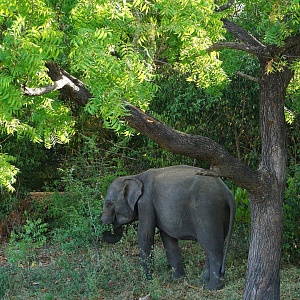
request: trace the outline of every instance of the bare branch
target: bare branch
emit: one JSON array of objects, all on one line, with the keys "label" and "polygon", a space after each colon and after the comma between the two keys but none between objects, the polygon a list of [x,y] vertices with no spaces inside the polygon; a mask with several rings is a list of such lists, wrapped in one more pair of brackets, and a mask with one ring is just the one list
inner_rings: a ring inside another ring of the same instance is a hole
[{"label": "bare branch", "polygon": [[29,96],[38,96],[46,94],[55,90],[55,85],[49,85],[39,88],[28,88],[25,83],[21,85],[21,89],[24,95]]},{"label": "bare branch", "polygon": [[279,47],[275,45],[267,45],[267,46],[263,44],[248,32],[244,29],[235,23],[224,18],[222,19],[224,27],[227,31],[235,36],[240,42],[220,42],[214,44],[208,48],[208,52],[216,51],[224,49],[232,49],[239,50],[255,55],[260,61],[267,59],[271,57],[286,55],[287,58],[291,57],[293,61],[293,58],[294,53],[299,53],[299,50],[295,48],[300,48],[300,34],[294,35],[286,38],[282,47]]},{"label": "bare branch", "polygon": [[200,160],[204,160],[211,166],[211,170],[205,172],[207,175],[217,177],[225,177],[231,179],[240,186],[245,188],[255,193],[261,186],[258,172],[253,170],[236,158],[227,152],[225,148],[209,138],[198,135],[193,135],[180,132],[170,127],[136,107],[124,101],[125,107],[130,114],[125,117],[130,127],[145,135],[156,142],[165,149],[173,153],[183,155]]},{"label": "bare branch", "polygon": [[49,77],[53,80],[53,84],[38,88],[28,88],[24,83],[21,87],[24,95],[29,96],[39,96],[50,92],[56,90],[60,91],[64,99],[71,99],[80,105],[86,105],[89,100],[93,95],[87,90],[82,82],[64,70],[59,67],[57,63],[51,62],[47,62],[46,65],[49,71],[48,72]]},{"label": "bare branch", "polygon": [[216,51],[226,49],[232,49],[239,50],[252,54],[256,55],[256,56],[260,54],[261,50],[261,48],[260,47],[250,46],[246,44],[237,42],[220,42],[214,44],[207,49],[208,52]]},{"label": "bare branch", "polygon": [[300,45],[300,34],[292,36],[291,36],[287,38],[286,39],[283,47],[279,48],[280,53],[288,52],[290,50],[295,47],[299,47]]},{"label": "bare branch", "polygon": [[265,49],[265,45],[264,45],[253,36],[244,29],[236,24],[236,23],[230,21],[226,19],[222,19],[224,27],[225,29],[226,27],[227,31],[234,35],[234,36],[245,44],[249,46],[261,48],[261,50]]},{"label": "bare branch", "polygon": [[43,87],[37,88],[30,88],[28,87],[24,84],[21,85],[22,90],[24,95],[31,96],[38,96],[49,93],[50,92],[61,89],[65,86],[68,85],[73,89],[76,91],[79,91],[79,88],[70,80],[65,76],[62,76],[62,78],[56,81],[51,85],[47,85]]},{"label": "bare branch", "polygon": [[239,71],[237,71],[236,74],[237,75],[241,77],[245,78],[254,82],[259,83],[259,78],[248,75]]}]

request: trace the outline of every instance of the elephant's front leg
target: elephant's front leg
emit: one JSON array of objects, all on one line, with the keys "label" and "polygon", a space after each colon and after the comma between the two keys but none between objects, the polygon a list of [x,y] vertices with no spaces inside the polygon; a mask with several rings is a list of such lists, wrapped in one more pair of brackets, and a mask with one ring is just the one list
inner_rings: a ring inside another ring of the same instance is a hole
[{"label": "elephant's front leg", "polygon": [[140,253],[141,261],[144,272],[147,279],[152,279],[153,267],[153,262],[152,253],[154,241],[155,228],[154,224],[145,223],[140,221],[138,227],[138,242],[140,249]]},{"label": "elephant's front leg", "polygon": [[184,267],[183,266],[182,262],[182,258],[178,244],[178,240],[170,236],[166,233],[164,231],[160,231],[160,234],[165,248],[168,261],[173,270],[174,271],[173,276],[174,279],[178,279],[185,275]]}]

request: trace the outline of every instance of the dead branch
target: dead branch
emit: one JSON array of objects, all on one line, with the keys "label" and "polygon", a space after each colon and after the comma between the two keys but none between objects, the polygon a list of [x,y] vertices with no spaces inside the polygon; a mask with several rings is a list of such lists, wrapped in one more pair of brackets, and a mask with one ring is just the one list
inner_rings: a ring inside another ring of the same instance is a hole
[{"label": "dead branch", "polygon": [[259,78],[251,76],[239,71],[237,71],[236,74],[237,75],[244,78],[254,82],[259,83]]}]

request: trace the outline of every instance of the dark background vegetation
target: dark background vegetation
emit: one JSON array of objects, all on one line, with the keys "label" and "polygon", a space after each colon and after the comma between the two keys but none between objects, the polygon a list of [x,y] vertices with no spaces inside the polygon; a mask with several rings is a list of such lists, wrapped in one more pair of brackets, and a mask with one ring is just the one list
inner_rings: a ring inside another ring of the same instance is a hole
[{"label": "dark background vegetation", "polygon": [[[198,280],[203,265],[204,255],[197,244],[189,242],[181,242],[189,278],[178,286],[171,281],[164,254],[158,237],[155,251],[157,274],[156,279],[150,283],[143,280],[139,265],[135,224],[128,226],[125,236],[119,245],[109,246],[101,243],[101,236],[104,229],[100,221],[103,200],[109,185],[116,176],[138,173],[150,168],[155,168],[178,164],[186,164],[205,167],[205,163],[167,152],[152,141],[141,135],[126,137],[103,128],[100,120],[89,115],[80,108],[72,107],[76,122],[76,134],[68,145],[57,145],[51,149],[46,149],[40,144],[35,144],[14,136],[2,137],[2,153],[14,153],[20,173],[14,195],[1,190],[0,213],[1,246],[0,299],[23,299],[32,297],[36,299],[134,299],[150,293],[154,299],[192,299],[201,292],[204,299],[232,299],[240,299],[248,251],[250,215],[249,204],[246,191],[233,185],[230,181],[225,181],[233,192],[237,202],[236,224],[227,265],[227,281],[231,284],[220,294],[214,295],[201,289]],[[234,75],[229,86],[218,94],[211,95],[198,88],[173,71],[162,69],[159,81],[160,88],[148,111],[177,130],[210,137],[226,147],[228,151],[256,169],[260,153],[260,142],[258,118],[258,88],[256,84]],[[293,121],[287,123],[288,131],[289,164],[284,208],[285,220],[282,264],[286,267],[287,291],[291,283],[299,281],[299,272],[289,268],[300,264],[300,165],[300,119],[297,115]],[[30,192],[54,192],[40,201],[30,198]],[[284,299],[296,299],[300,294],[295,287]],[[293,100],[299,95],[289,95],[287,105],[293,111]]]}]

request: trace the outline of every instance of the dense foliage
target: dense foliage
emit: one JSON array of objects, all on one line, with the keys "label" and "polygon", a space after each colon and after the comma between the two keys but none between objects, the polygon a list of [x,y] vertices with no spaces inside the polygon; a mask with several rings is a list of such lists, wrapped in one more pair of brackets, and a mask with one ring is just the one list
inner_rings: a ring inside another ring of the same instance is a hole
[{"label": "dense foliage", "polygon": [[[134,134],[124,121],[124,100],[150,112],[161,120],[180,131],[209,137],[226,147],[228,151],[254,169],[258,167],[261,151],[258,86],[259,64],[250,51],[238,52],[227,49],[230,44],[234,49],[245,50],[223,27],[224,17],[232,20],[264,43],[277,49],[289,43],[289,38],[299,34],[300,18],[300,1],[198,1],[136,0],[131,1],[95,0],[34,0],[30,1],[2,0],[0,4],[0,125],[1,129],[0,184],[2,188],[1,217],[5,217],[15,210],[21,210],[22,217],[8,229],[13,230],[10,252],[11,260],[20,261],[27,256],[34,260],[29,252],[45,243],[45,234],[51,232],[53,240],[67,247],[83,247],[85,243],[98,241],[103,229],[97,222],[102,209],[98,199],[103,199],[108,184],[113,177],[123,174],[139,172],[148,168],[183,163],[205,166],[205,163],[169,153],[144,137]],[[288,177],[285,198],[284,259],[297,262],[300,254],[299,194],[300,120],[299,58],[287,55],[271,59],[265,70],[265,74],[280,72],[288,65],[294,70],[294,77],[287,90],[285,114],[288,131]],[[80,109],[58,91],[59,81],[54,87],[45,64],[53,61],[73,76],[80,79],[93,95],[84,109]],[[42,207],[33,212],[33,216],[24,215],[18,201],[28,192],[33,190],[67,191],[73,195],[56,195],[49,204],[47,214]],[[227,182],[234,191],[238,204],[237,217],[238,225],[237,234],[248,235],[250,213],[247,192]],[[33,97],[25,95],[26,87],[52,87],[52,92]],[[7,196],[6,190],[15,190],[18,194]],[[16,253],[23,253],[25,257],[15,257]],[[227,3],[233,4],[224,10]]]},{"label": "dense foliage", "polygon": [[[71,108],[56,100],[60,96],[55,92],[34,98],[22,96],[20,85],[40,86],[49,83],[45,62],[50,60],[58,62],[72,74],[78,76],[90,89],[94,97],[85,108],[88,112],[102,117],[104,125],[120,131],[124,124],[116,119],[124,113],[121,100],[125,99],[145,109],[161,85],[161,80],[154,80],[155,76],[170,78],[164,75],[167,70],[161,70],[161,66],[165,66],[183,74],[186,79],[203,88],[211,95],[206,101],[205,108],[218,104],[219,92],[230,75],[240,68],[250,75],[256,76],[256,62],[243,53],[235,54],[231,51],[224,51],[220,59],[216,52],[207,53],[205,49],[221,39],[225,32],[222,28],[221,19],[224,13],[214,13],[218,8],[213,1],[145,1],[141,0],[129,1],[59,1],[53,0],[41,1],[1,1],[0,57],[1,65],[1,126],[3,135],[17,135],[19,139],[25,137],[34,142],[43,142],[47,148],[59,143],[68,142],[74,133],[74,121]],[[267,3],[239,1],[225,12],[240,21],[246,29],[250,29],[266,43],[281,45],[283,40],[293,34],[299,26],[299,3],[295,1],[285,3],[273,1]],[[6,172],[1,172],[0,183],[11,189],[17,170],[10,163],[11,157],[2,152],[1,157],[1,167]],[[244,94],[238,116],[244,116],[245,105],[255,107],[257,103],[247,100],[245,93],[236,92],[225,100],[233,107],[232,97]],[[191,102],[189,115],[197,115],[203,96]],[[291,121],[295,117],[294,112],[299,109],[299,102],[294,100],[287,112]],[[286,62],[278,61],[269,66],[268,72],[281,67]],[[171,113],[180,116],[180,105],[174,104]],[[234,124],[237,116],[232,114],[230,124]],[[296,81],[291,87],[294,92],[298,89]],[[195,119],[190,131],[196,126],[199,120]],[[255,118],[250,109],[248,117]],[[235,132],[235,139],[239,139],[239,133]],[[218,2],[220,9],[225,1]],[[127,127],[125,134],[131,134]],[[249,121],[245,117],[244,124]]]}]

